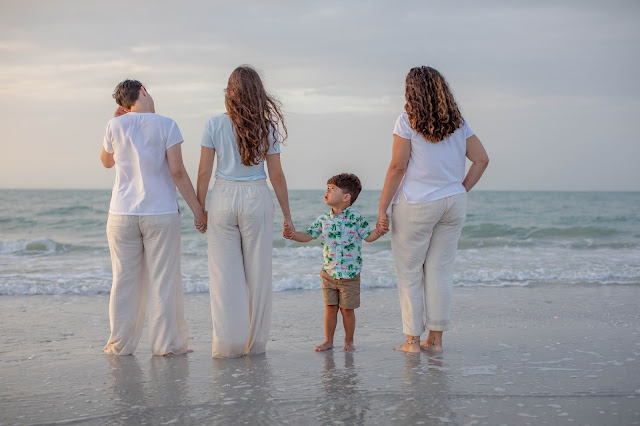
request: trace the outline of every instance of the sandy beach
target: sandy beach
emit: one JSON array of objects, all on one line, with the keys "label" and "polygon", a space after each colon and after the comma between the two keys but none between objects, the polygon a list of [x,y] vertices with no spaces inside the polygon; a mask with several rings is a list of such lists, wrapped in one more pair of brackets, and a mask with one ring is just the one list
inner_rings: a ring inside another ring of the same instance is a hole
[{"label": "sandy beach", "polygon": [[[390,350],[402,340],[399,306],[395,289],[371,290],[364,293],[362,308],[357,311],[356,353],[344,353],[340,349],[316,354],[312,347],[322,340],[322,297],[319,291],[295,291],[275,293],[272,337],[266,355],[227,360],[210,359],[211,327],[207,294],[189,294],[185,300],[193,353],[187,356],[151,357],[144,334],[134,357],[104,356],[100,352],[108,336],[108,296],[1,296],[0,397],[0,424],[401,424],[640,424],[640,314],[637,308],[640,292],[638,286],[557,286],[498,288],[455,288],[453,313],[454,327],[445,334],[445,352],[441,355],[410,355]],[[343,339],[343,330],[338,326],[337,343]]]}]

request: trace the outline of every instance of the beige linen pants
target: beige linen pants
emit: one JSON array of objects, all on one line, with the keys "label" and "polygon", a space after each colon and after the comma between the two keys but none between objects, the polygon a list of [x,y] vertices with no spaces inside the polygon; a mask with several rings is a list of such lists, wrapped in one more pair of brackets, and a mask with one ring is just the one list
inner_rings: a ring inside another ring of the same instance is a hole
[{"label": "beige linen pants", "polygon": [[392,206],[391,227],[391,240],[400,301],[404,333],[413,336],[419,336],[427,330],[440,331],[448,330],[453,280],[454,263],[458,242],[466,215],[467,193],[462,193],[431,202],[419,204],[408,204],[405,197],[401,196],[400,203]]},{"label": "beige linen pants", "polygon": [[241,356],[247,354],[264,353],[270,329],[272,298],[272,254],[274,219],[274,207],[271,193],[264,179],[247,182],[229,181],[218,178],[214,184],[208,210],[208,262],[210,282],[210,296],[213,332],[212,356],[216,358]]},{"label": "beige linen pants", "polygon": [[111,254],[113,278],[109,309],[111,332],[109,340],[103,351],[108,354],[128,355],[134,353],[140,338],[144,322],[147,298],[149,315],[148,324],[149,342],[153,355],[178,354],[186,353],[188,349],[188,328],[184,317],[183,296],[180,257],[180,214],[173,214],[149,216],[119,215],[110,214],[107,223],[107,236]]}]

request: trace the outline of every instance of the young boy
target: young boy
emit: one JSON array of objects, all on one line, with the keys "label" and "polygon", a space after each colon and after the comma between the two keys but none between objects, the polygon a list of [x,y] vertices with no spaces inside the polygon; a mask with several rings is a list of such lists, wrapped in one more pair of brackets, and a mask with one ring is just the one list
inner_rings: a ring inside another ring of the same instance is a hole
[{"label": "young boy", "polygon": [[315,347],[316,352],[333,348],[333,339],[337,321],[338,309],[342,313],[345,336],[344,351],[355,351],[354,343],[355,317],[354,309],[360,306],[360,274],[362,263],[361,250],[362,240],[373,242],[380,237],[376,230],[370,231],[369,224],[362,215],[351,207],[356,200],[362,188],[360,180],[353,174],[344,173],[331,177],[327,182],[327,188],[324,198],[325,204],[331,207],[331,211],[318,217],[306,232],[295,231],[291,228],[285,228],[285,237],[302,243],[317,239],[321,242],[323,249],[324,263],[321,273],[323,294],[326,307],[324,320],[325,334],[325,342]]}]

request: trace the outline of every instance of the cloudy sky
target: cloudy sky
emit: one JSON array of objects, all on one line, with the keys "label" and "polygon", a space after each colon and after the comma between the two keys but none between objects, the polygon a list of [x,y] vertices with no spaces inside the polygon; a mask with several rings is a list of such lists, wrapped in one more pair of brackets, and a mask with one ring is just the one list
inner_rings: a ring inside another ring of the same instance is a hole
[{"label": "cloudy sky", "polygon": [[322,188],[329,176],[345,170],[359,174],[366,189],[381,189],[390,157],[393,125],[403,108],[405,74],[414,65],[431,65],[447,77],[464,115],[486,147],[492,162],[478,188],[490,190],[640,190],[640,135],[635,124],[640,120],[640,1],[589,2],[585,1],[542,2],[486,1],[453,2],[405,1],[153,1],[0,1],[0,122],[3,139],[0,145],[0,188],[110,188],[115,174],[100,165],[99,154],[105,126],[116,106],[110,94],[117,83],[127,77],[142,80],[156,101],[156,112],[174,118],[183,132],[185,162],[193,180],[196,176],[201,132],[208,117],[224,111],[224,89],[229,74],[237,65],[249,63],[259,71],[269,91],[283,103],[290,135],[281,157],[291,188]]}]

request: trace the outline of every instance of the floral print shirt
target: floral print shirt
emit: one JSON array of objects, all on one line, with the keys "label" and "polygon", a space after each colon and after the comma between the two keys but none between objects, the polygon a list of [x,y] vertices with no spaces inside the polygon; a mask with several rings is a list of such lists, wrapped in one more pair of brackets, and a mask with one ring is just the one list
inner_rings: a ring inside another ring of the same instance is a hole
[{"label": "floral print shirt", "polygon": [[362,266],[361,248],[363,239],[371,233],[368,222],[360,213],[348,207],[336,216],[332,211],[322,215],[315,220],[306,232],[313,238],[320,241],[323,247],[324,264],[322,269],[332,277],[337,279],[354,278],[360,273]]}]

